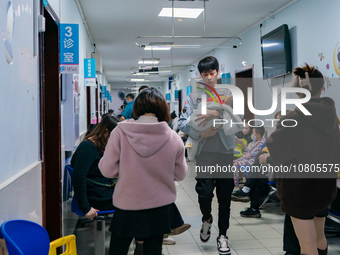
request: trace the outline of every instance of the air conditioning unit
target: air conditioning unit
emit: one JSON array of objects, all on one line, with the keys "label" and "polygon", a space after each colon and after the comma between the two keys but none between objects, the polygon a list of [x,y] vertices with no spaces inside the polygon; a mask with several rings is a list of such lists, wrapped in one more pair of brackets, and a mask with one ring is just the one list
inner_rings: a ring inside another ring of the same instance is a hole
[{"label": "air conditioning unit", "polygon": [[100,54],[101,53],[95,52],[94,51],[91,55],[91,57],[95,59],[96,63],[96,74],[102,74],[102,58]]}]

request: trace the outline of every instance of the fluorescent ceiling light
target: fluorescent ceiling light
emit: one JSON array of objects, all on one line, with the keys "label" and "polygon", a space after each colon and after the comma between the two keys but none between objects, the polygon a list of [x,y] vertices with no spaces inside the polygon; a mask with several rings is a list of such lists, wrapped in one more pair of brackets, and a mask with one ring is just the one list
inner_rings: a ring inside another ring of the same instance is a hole
[{"label": "fluorescent ceiling light", "polygon": [[169,46],[145,46],[144,50],[149,51],[153,50],[156,51],[162,51],[169,50],[172,48]]},{"label": "fluorescent ceiling light", "polygon": [[149,73],[141,72],[135,72],[137,73],[133,73],[133,75],[149,75]]},{"label": "fluorescent ceiling light", "polygon": [[131,81],[132,82],[136,82],[145,81],[145,79],[136,79],[132,78]]},{"label": "fluorescent ceiling light", "polygon": [[152,59],[154,60],[150,59],[143,59],[137,62],[139,63],[137,64],[142,65],[156,65],[158,64],[160,60],[158,59]]},{"label": "fluorescent ceiling light", "polygon": [[[174,17],[177,18],[196,18],[202,13],[204,9],[202,8],[174,8]],[[172,8],[170,8],[164,7],[161,11],[158,16],[163,17],[172,17]]]}]

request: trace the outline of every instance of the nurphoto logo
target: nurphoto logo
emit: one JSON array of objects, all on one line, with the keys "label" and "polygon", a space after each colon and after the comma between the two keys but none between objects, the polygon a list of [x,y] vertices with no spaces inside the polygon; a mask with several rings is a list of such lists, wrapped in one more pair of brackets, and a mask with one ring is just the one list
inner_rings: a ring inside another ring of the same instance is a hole
[{"label": "nurphoto logo", "polygon": [[[287,108],[287,104],[292,104],[299,108],[304,115],[312,115],[302,104],[307,102],[311,99],[311,94],[309,90],[303,88],[291,87],[281,88],[281,114],[286,116]],[[236,86],[228,84],[217,84],[215,88],[225,89],[229,89],[232,93],[233,97],[233,114],[244,115],[244,97],[243,93],[240,88]],[[266,110],[260,110],[256,109],[253,105],[253,101],[252,97],[253,93],[253,89],[249,86],[248,91],[247,104],[250,111],[254,114],[262,116],[271,114],[275,112],[277,108],[278,102],[278,94],[276,86],[272,88],[272,105],[270,109]],[[293,119],[285,119],[280,123],[285,127],[294,127],[297,125],[297,121]],[[207,110],[207,95],[203,93],[202,98],[202,114],[206,114]],[[292,99],[287,97],[287,93],[300,93],[306,96],[303,98],[296,98]],[[220,124],[227,124],[229,120],[221,119],[214,119],[214,126]],[[261,125],[257,125],[255,126],[248,123],[250,127],[258,127],[264,125],[264,120],[258,119],[253,119],[248,122],[256,121],[261,122]],[[277,120],[273,119],[266,119],[265,121],[271,121],[273,128]],[[231,119],[230,125],[237,124],[243,124],[245,127],[245,121],[240,123],[233,123]],[[211,93],[208,94],[212,97]],[[214,91],[215,95],[217,93]],[[289,124],[288,126],[287,121]],[[292,125],[290,124],[295,123]]]}]

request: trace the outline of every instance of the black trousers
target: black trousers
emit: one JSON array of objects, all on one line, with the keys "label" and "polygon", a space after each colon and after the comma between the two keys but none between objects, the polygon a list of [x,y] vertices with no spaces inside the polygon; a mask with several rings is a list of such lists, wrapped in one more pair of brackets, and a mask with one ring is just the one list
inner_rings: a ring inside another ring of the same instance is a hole
[{"label": "black trousers", "polygon": [[[245,186],[250,188],[249,196],[251,200],[250,203],[252,209],[258,210],[260,205],[261,198],[269,194],[270,188],[268,184],[268,177],[261,173],[250,172],[246,180]],[[260,161],[255,161],[255,163],[251,166],[258,166],[262,165],[258,162]],[[259,153],[260,155],[264,153]]]},{"label": "black trousers", "polygon": [[267,180],[263,179],[255,179],[251,189],[249,193],[250,201],[250,205],[252,209],[258,210],[260,206],[261,197],[262,199],[269,194],[270,188],[268,184],[267,185]]},{"label": "black trousers", "polygon": [[[131,243],[133,239],[133,237],[124,237],[114,234],[116,233],[111,233],[111,239],[110,244],[109,255],[127,255]],[[159,235],[155,236],[151,236],[147,238],[140,241],[144,241],[143,246],[143,254],[146,255],[161,255],[162,253],[162,247],[163,235]]]},{"label": "black trousers", "polygon": [[285,216],[284,225],[283,244],[283,250],[289,253],[291,253],[295,255],[299,255],[300,253],[300,247],[299,242],[294,229],[290,216],[286,214]]},{"label": "black trousers", "polygon": [[[216,193],[218,201],[218,226],[220,235],[226,235],[229,227],[230,212],[231,200],[231,196],[234,186],[233,174],[226,173],[225,177],[230,177],[228,178],[200,178],[196,177],[196,191],[198,194],[198,200],[200,207],[201,212],[203,215],[203,220],[207,220],[211,218],[212,204],[212,200],[214,196],[213,192],[216,186]],[[198,156],[196,156],[196,166],[210,166],[218,164],[220,166],[232,166],[233,162],[233,154],[207,153],[202,153]]]}]

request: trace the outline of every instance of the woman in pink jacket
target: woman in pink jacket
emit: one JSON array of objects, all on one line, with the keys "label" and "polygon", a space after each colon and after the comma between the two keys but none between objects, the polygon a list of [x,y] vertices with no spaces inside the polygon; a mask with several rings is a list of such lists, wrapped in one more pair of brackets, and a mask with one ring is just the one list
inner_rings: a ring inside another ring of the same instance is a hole
[{"label": "woman in pink jacket", "polygon": [[[116,208],[110,228],[112,234],[109,254],[127,254],[131,242],[134,237],[144,240],[144,255],[161,255],[163,235],[171,232],[171,228],[178,227],[184,223],[174,202],[176,198],[176,189],[174,181],[180,181],[184,179],[187,171],[183,142],[179,136],[168,125],[170,118],[168,106],[162,94],[156,88],[150,88],[141,92],[134,102],[133,115],[139,119],[132,119],[119,123],[116,129],[111,134],[102,159],[99,164],[100,170],[104,176],[110,178],[119,177],[113,196],[113,204]],[[179,222],[179,226],[173,226],[172,222]]]}]

